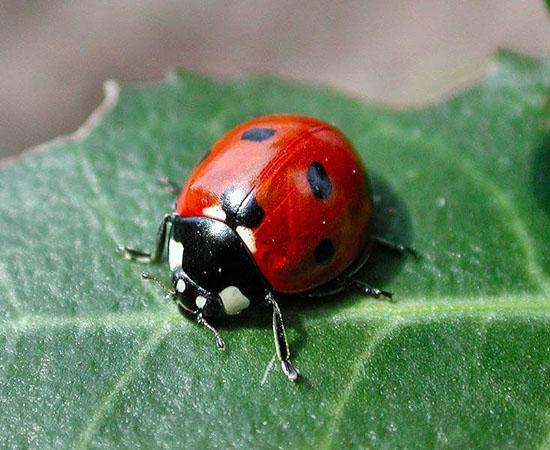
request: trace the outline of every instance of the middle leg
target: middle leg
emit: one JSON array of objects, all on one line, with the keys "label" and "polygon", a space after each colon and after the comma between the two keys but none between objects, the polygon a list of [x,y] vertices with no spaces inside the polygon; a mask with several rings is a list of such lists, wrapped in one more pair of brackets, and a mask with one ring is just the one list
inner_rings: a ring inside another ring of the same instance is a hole
[{"label": "middle leg", "polygon": [[278,305],[275,300],[273,293],[270,290],[266,295],[266,300],[268,304],[272,306],[273,312],[273,328],[276,351],[283,371],[290,381],[298,381],[301,377],[299,371],[294,367],[290,361],[290,352],[281,313]]},{"label": "middle leg", "polygon": [[130,247],[119,245],[117,249],[125,258],[141,262],[156,262],[160,261],[164,250],[168,225],[172,223],[173,219],[173,214],[166,214],[158,227],[155,249],[152,253],[147,251],[137,250]]}]

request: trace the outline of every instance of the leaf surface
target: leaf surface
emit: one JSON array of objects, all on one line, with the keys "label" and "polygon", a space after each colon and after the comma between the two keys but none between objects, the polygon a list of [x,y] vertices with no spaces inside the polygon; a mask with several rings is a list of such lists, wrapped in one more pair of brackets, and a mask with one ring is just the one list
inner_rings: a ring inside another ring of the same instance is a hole
[{"label": "leaf surface", "polygon": [[[444,102],[413,111],[398,111],[365,103],[325,88],[254,77],[225,82],[183,72],[159,84],[111,89],[111,106],[73,137],[59,141],[0,168],[0,288],[0,442],[9,447],[56,448],[346,448],[542,448],[550,445],[550,303],[549,298],[550,242],[549,121],[550,63],[502,52],[488,79]],[[365,282],[395,292],[395,303],[370,299],[354,293],[316,301],[284,301],[282,305],[295,362],[306,378],[297,386],[286,381],[274,359],[269,313],[239,317],[220,325],[229,350],[219,353],[207,332],[183,318],[155,287],[140,280],[140,270],[149,270],[169,281],[167,265],[145,267],[122,259],[113,251],[119,243],[151,248],[158,222],[173,200],[156,181],[161,175],[181,182],[222,133],[249,117],[278,112],[306,113],[334,123],[350,138],[368,168],[377,205],[374,230],[385,237],[414,245],[422,256],[418,262],[376,250],[362,276]]]}]

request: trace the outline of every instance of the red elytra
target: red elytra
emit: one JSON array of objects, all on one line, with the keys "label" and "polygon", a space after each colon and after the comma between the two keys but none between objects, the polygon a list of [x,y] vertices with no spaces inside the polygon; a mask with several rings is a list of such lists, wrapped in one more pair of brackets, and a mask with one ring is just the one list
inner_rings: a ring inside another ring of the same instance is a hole
[{"label": "red elytra", "polygon": [[283,293],[295,293],[304,292],[328,282],[344,272],[363,251],[368,237],[368,229],[372,211],[364,168],[350,143],[338,129],[318,119],[297,115],[274,115],[252,119],[232,129],[216,142],[209,153],[190,175],[177,200],[176,213],[183,217],[208,217],[220,220],[226,220],[221,204],[225,196],[232,195],[232,202],[241,205],[253,201],[260,208],[261,220],[256,220],[251,227],[236,227],[259,269],[274,290]]}]

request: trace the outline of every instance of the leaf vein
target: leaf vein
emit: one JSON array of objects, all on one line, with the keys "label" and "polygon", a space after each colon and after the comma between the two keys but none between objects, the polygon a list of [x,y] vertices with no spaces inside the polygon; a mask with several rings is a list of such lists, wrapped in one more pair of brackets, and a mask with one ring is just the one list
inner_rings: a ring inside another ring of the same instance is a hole
[{"label": "leaf vein", "polygon": [[326,428],[324,439],[323,449],[329,449],[334,448],[333,441],[338,427],[344,413],[344,408],[350,399],[353,391],[360,380],[362,370],[382,342],[389,336],[401,327],[404,322],[395,320],[380,326],[372,335],[368,337],[368,342],[364,349],[353,366],[349,380],[342,392],[342,394],[333,411],[332,419]]},{"label": "leaf vein", "polygon": [[[110,204],[111,203],[105,195],[101,195],[102,192],[98,178],[95,173],[93,166],[84,148],[79,150],[80,158],[76,158],[81,169],[81,172],[95,198],[95,210],[106,234],[113,243],[113,251],[122,242],[122,238],[118,234],[111,218],[111,212],[117,209]],[[144,283],[144,289],[154,296],[156,295],[155,287],[148,283]]]},{"label": "leaf vein", "polygon": [[2,276],[4,287],[3,291],[7,302],[7,306],[11,309],[12,317],[17,318],[21,316],[21,305],[22,303],[19,299],[16,293],[15,284],[13,279],[8,268],[4,262],[0,262],[0,269]]},{"label": "leaf vein", "polygon": [[[501,214],[505,219],[503,222],[508,225],[509,229],[516,238],[522,249],[526,260],[527,272],[534,283],[537,284],[542,292],[547,291],[550,287],[548,279],[546,275],[540,266],[536,256],[534,244],[524,222],[521,218],[519,211],[514,207],[509,195],[505,193],[501,187],[477,168],[464,153],[448,151],[446,145],[434,143],[436,144],[426,146],[444,163],[452,159],[454,165],[456,165],[464,175],[474,181],[476,185],[481,187],[489,193],[496,200]],[[457,158],[456,154],[461,154],[464,158]]]},{"label": "leaf vein", "polygon": [[109,411],[114,404],[119,394],[126,388],[133,378],[136,373],[143,367],[148,357],[152,356],[159,347],[171,328],[165,325],[152,333],[134,359],[121,374],[116,382],[113,386],[106,394],[100,402],[93,417],[88,421],[85,429],[77,436],[75,448],[81,449],[86,448],[91,439],[100,426],[102,421],[105,420]]},{"label": "leaf vein", "polygon": [[[489,315],[506,312],[550,314],[550,299],[534,297],[510,297],[500,301],[496,298],[488,298],[486,302],[476,302],[466,299],[441,299],[437,302],[427,303],[422,299],[409,301],[401,305],[374,305],[366,307],[341,309],[333,314],[308,314],[307,321],[314,322],[322,320],[333,322],[370,319],[374,320],[392,318],[403,320],[416,320],[416,318],[432,319],[440,316],[468,314]],[[31,333],[37,330],[71,328],[75,327],[96,329],[101,328],[156,328],[162,323],[166,322],[179,321],[181,317],[174,309],[167,306],[166,308],[134,312],[103,313],[87,318],[77,316],[71,317],[40,315],[22,317],[11,320],[0,321],[0,334],[19,333]]]},{"label": "leaf vein", "polygon": [[[452,165],[460,170],[463,175],[473,181],[475,185],[481,187],[490,194],[489,198],[494,198],[499,206],[499,210],[504,219],[503,223],[507,225],[522,249],[525,257],[527,273],[529,277],[539,288],[541,292],[547,292],[550,288],[550,281],[538,262],[534,243],[520,213],[514,205],[510,197],[492,178],[481,172],[464,152],[453,152],[448,150],[449,146],[439,139],[425,135],[421,137],[426,144],[424,148],[428,150],[444,164],[449,165],[449,161],[452,161]],[[406,138],[417,143],[419,136],[417,132],[407,135],[402,128],[390,125],[384,127],[383,131],[386,135],[390,135],[392,139],[396,138],[400,140]],[[455,155],[461,155],[460,159]]]}]

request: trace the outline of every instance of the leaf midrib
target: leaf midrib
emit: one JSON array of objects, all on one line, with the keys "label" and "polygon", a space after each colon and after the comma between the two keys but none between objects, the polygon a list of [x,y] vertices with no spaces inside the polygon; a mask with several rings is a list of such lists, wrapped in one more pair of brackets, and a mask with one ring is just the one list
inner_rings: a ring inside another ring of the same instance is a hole
[{"label": "leaf midrib", "polygon": [[[338,310],[335,314],[308,314],[305,309],[306,322],[324,321],[328,322],[390,319],[418,321],[418,319],[428,320],[450,315],[484,316],[501,312],[518,313],[550,313],[550,301],[541,294],[540,296],[518,296],[494,297],[488,303],[485,298],[463,299],[458,300],[450,298],[428,303],[423,299],[405,302],[401,305],[387,304],[371,305],[367,307],[352,307]],[[22,333],[32,332],[37,330],[63,328],[111,328],[120,329],[127,328],[140,329],[157,328],[160,323],[173,323],[179,326],[182,322],[192,324],[181,320],[181,316],[170,307],[165,308],[138,312],[123,312],[99,314],[89,318],[78,316],[61,316],[39,315],[23,317],[11,320],[0,321],[0,331],[11,331]]]}]

